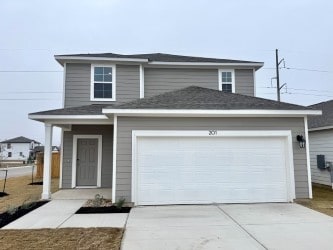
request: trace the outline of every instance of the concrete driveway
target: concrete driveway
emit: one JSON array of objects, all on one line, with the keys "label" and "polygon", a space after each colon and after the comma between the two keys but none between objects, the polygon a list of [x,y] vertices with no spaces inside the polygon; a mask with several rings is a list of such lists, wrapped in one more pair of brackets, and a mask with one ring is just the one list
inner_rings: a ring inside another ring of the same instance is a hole
[{"label": "concrete driveway", "polygon": [[125,234],[122,243],[122,250],[149,249],[179,249],[183,250],[190,249],[271,249],[332,249],[333,218],[297,204],[289,204],[278,204],[223,205],[196,205],[139,207],[132,209],[127,222]]}]

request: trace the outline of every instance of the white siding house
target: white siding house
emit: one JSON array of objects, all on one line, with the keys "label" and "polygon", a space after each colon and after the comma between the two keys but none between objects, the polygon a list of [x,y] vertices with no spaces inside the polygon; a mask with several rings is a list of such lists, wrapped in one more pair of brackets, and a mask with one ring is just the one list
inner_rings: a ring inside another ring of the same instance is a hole
[{"label": "white siding house", "polygon": [[0,142],[0,160],[5,161],[27,161],[32,151],[35,147],[40,145],[40,143],[34,140],[21,136],[19,137],[18,137],[7,140]]}]

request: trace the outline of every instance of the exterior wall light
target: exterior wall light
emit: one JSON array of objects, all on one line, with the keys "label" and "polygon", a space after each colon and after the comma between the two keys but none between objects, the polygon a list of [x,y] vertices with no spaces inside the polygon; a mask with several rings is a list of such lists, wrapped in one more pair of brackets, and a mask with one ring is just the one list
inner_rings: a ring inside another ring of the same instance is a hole
[{"label": "exterior wall light", "polygon": [[298,141],[300,148],[305,148],[306,142],[306,141],[302,135],[297,135],[296,138],[297,142]]}]

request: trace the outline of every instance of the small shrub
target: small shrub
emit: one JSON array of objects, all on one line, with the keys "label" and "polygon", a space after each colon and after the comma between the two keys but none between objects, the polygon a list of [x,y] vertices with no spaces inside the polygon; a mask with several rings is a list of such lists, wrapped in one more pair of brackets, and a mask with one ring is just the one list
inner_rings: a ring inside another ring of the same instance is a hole
[{"label": "small shrub", "polygon": [[18,207],[11,205],[9,205],[6,212],[11,215],[15,214],[18,210]]},{"label": "small shrub", "polygon": [[123,206],[125,202],[125,198],[119,198],[117,202],[116,201],[115,206],[119,209],[121,209]]},{"label": "small shrub", "polygon": [[100,207],[102,204],[103,200],[103,196],[99,195],[101,194],[96,194],[93,201],[93,205],[96,207]]}]

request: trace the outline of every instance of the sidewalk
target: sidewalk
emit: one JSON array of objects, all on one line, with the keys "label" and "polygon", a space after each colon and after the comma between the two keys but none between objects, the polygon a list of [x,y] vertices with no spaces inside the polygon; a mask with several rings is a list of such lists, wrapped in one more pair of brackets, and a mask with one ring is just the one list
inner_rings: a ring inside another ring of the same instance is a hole
[{"label": "sidewalk", "polygon": [[3,229],[30,229],[53,228],[66,228],[81,227],[85,228],[92,227],[114,227],[123,228],[127,219],[128,214],[77,214],[74,213],[84,204],[86,200],[52,200],[52,201],[22,217],[2,228]]},{"label": "sidewalk", "polygon": [[57,191],[53,196],[58,198],[52,200],[48,203],[39,208],[36,209],[4,227],[1,229],[30,229],[53,228],[68,228],[79,227],[83,228],[94,227],[111,227],[124,228],[128,215],[127,213],[103,214],[74,214],[86,201],[86,198],[69,199],[68,196],[63,199],[59,198],[61,197]]}]

